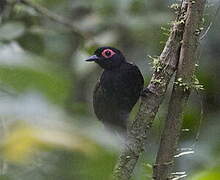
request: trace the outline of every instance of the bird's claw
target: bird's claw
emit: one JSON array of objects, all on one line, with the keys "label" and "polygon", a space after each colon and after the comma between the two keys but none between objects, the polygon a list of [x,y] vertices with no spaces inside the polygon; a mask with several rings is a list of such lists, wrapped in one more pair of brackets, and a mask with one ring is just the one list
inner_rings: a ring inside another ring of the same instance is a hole
[{"label": "bird's claw", "polygon": [[143,89],[140,94],[141,97],[147,97],[147,94],[151,92],[150,91],[147,87]]}]

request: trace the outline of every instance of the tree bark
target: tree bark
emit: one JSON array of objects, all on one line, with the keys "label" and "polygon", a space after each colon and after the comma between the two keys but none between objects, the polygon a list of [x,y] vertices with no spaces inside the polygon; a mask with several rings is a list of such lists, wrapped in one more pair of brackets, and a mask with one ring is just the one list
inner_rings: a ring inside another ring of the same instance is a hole
[{"label": "tree bark", "polygon": [[184,24],[182,20],[184,19],[186,11],[186,3],[183,3],[175,22],[173,26],[168,40],[154,68],[154,73],[151,79],[150,84],[146,87],[144,92],[141,98],[141,103],[138,112],[134,121],[129,129],[128,136],[128,141],[125,146],[120,156],[115,168],[114,175],[114,179],[119,180],[126,180],[130,179],[136,164],[141,153],[143,152],[145,143],[148,135],[149,129],[151,128],[152,124],[157,112],[166,92],[167,87],[172,76],[175,72],[179,57],[179,53],[183,32]]},{"label": "tree bark", "polygon": [[172,93],[169,105],[168,114],[166,120],[164,129],[161,137],[161,141],[159,149],[157,156],[156,163],[154,166],[153,178],[157,180],[163,180],[172,179],[171,174],[174,161],[174,155],[175,155],[181,131],[184,108],[185,108],[190,92],[193,85],[193,76],[195,67],[196,59],[196,55],[199,39],[199,35],[200,31],[199,28],[202,20],[204,7],[206,0],[198,0],[194,1],[188,0],[188,5],[185,25],[182,43],[179,60],[178,67],[176,75]]}]

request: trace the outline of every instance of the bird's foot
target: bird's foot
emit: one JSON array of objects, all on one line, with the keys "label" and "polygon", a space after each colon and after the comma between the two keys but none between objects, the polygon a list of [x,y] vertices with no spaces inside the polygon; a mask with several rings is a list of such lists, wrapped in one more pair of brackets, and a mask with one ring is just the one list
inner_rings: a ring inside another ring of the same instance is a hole
[{"label": "bird's foot", "polygon": [[147,97],[147,94],[151,93],[150,92],[150,90],[146,87],[141,91],[140,96],[145,97]]}]

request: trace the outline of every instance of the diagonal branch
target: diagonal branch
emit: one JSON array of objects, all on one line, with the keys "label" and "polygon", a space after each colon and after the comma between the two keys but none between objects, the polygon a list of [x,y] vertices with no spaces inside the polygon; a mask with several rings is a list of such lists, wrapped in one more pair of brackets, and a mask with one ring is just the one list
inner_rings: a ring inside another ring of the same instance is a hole
[{"label": "diagonal branch", "polygon": [[141,103],[136,117],[128,133],[128,141],[121,155],[115,168],[114,177],[117,180],[125,180],[130,179],[141,152],[143,152],[144,144],[147,138],[150,127],[151,128],[152,124],[157,112],[166,92],[167,87],[172,76],[175,71],[178,60],[180,47],[183,33],[185,15],[187,3],[183,2],[181,8],[177,18],[171,30],[171,33],[163,51],[160,56],[153,75],[149,85],[145,90],[143,95],[141,99]]},{"label": "diagonal branch", "polygon": [[53,21],[63,25],[67,27],[76,35],[84,39],[89,39],[90,35],[86,33],[82,33],[80,29],[74,24],[72,20],[57,14],[44,7],[29,0],[17,0],[17,2],[25,5],[32,8],[37,12],[48,18]]},{"label": "diagonal branch", "polygon": [[214,15],[212,20],[204,33],[200,38],[200,40],[203,40],[206,36],[210,30],[210,29],[213,25],[217,19],[217,17],[220,11],[220,2],[219,5]]},{"label": "diagonal branch", "polygon": [[178,67],[174,85],[169,105],[168,114],[166,120],[164,129],[161,137],[161,141],[159,150],[157,156],[156,163],[154,167],[154,180],[166,180],[171,179],[170,174],[172,170],[174,158],[176,151],[178,143],[182,125],[182,117],[190,92],[193,82],[193,76],[195,67],[196,59],[196,53],[199,41],[199,35],[198,30],[202,20],[204,8],[206,0],[198,0],[194,1],[188,0],[187,17],[185,25],[182,43],[180,54]]}]

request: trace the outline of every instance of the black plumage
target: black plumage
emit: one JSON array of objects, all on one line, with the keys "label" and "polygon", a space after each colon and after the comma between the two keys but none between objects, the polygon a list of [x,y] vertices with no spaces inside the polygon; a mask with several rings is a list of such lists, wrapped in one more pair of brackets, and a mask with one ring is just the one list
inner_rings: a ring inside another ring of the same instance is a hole
[{"label": "black plumage", "polygon": [[126,61],[126,60],[122,53],[118,50],[114,48],[110,47],[101,47],[96,50],[93,56],[89,57],[86,61],[94,61],[101,66],[104,70],[99,81],[97,83],[95,87],[93,97],[93,101],[94,111],[99,120],[101,120],[108,128],[115,129],[119,129],[126,130],[127,123],[126,121],[128,118],[129,114],[139,98],[141,91],[142,91],[144,82],[143,77],[138,67],[135,65]]}]

